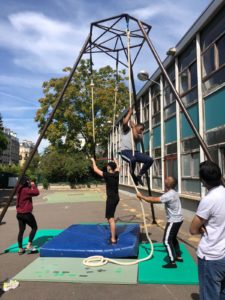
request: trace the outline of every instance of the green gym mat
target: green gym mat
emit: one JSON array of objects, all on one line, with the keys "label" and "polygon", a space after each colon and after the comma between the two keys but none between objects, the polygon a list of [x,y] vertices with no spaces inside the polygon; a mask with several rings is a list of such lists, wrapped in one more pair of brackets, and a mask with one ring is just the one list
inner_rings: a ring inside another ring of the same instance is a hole
[{"label": "green gym mat", "polygon": [[86,191],[68,192],[64,191],[66,192],[55,192],[50,194],[45,197],[46,200],[47,198],[47,203],[71,203],[90,202],[96,202],[103,201],[106,199],[105,198],[104,194],[97,191],[89,191],[91,192]]},{"label": "green gym mat", "polygon": [[[39,249],[43,244],[59,234],[64,230],[60,229],[41,229],[39,230],[38,230],[35,236],[35,238],[33,242],[33,246],[35,246],[39,251]],[[4,253],[13,252],[18,252],[18,243],[15,243],[4,250]],[[28,236],[23,239],[23,247],[25,248],[28,242],[28,238],[29,238]]]},{"label": "green gym mat", "polygon": [[[36,281],[59,282],[87,283],[94,283],[117,284],[137,284],[137,273],[138,265],[126,266],[121,266],[110,263],[100,267],[88,267],[82,264],[83,258],[50,258],[42,257],[35,260],[13,278],[19,281]],[[128,260],[122,259],[118,259],[118,261],[126,261]]]},{"label": "green gym mat", "polygon": [[[186,248],[184,244],[180,245],[184,262],[177,262],[177,269],[168,269],[162,268],[162,265],[166,264],[168,261],[167,253],[163,244],[154,243],[154,252],[153,256],[150,260],[139,263],[138,274],[138,282],[142,284],[179,284],[186,285],[190,284],[194,285],[198,284],[198,274],[197,267],[193,259]],[[150,248],[149,244],[141,244],[139,247],[139,259],[145,257],[149,254]]]}]

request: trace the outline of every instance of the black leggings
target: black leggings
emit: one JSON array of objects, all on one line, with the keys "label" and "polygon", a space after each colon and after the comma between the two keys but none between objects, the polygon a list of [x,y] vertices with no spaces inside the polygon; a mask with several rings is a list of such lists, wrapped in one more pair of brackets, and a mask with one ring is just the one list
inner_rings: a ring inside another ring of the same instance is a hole
[{"label": "black leggings", "polygon": [[17,213],[17,217],[19,225],[18,243],[20,249],[21,247],[22,249],[22,245],[23,235],[26,228],[26,224],[30,226],[32,230],[31,231],[29,237],[29,241],[31,244],[33,240],[37,230],[38,229],[37,224],[35,218],[32,213]]}]

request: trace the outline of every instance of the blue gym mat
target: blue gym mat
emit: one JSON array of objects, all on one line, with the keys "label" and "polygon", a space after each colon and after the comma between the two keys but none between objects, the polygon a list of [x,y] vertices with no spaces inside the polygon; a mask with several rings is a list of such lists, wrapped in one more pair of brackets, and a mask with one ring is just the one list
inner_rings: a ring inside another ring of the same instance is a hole
[{"label": "blue gym mat", "polygon": [[74,224],[69,227],[50,241],[44,244],[40,249],[40,257],[87,257],[95,255],[100,255],[111,258],[137,257],[138,251],[140,229],[139,224],[117,224],[117,230],[118,240],[117,244],[109,244],[110,233],[108,225],[100,224]]}]

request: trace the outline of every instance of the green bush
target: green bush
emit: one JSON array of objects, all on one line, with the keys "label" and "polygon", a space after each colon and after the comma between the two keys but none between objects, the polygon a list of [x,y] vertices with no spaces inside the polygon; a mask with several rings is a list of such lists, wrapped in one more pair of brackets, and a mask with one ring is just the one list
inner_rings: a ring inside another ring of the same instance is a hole
[{"label": "green bush", "polygon": [[47,190],[49,186],[49,183],[47,179],[45,177],[42,181],[43,188]]}]

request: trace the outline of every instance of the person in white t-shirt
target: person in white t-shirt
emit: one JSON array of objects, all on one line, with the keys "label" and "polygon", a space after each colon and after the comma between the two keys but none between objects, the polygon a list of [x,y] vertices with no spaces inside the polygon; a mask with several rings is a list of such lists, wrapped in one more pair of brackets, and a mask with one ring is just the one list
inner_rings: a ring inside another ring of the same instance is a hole
[{"label": "person in white t-shirt", "polygon": [[160,197],[144,196],[138,191],[137,196],[140,200],[142,199],[148,202],[157,203],[165,203],[165,209],[166,213],[167,221],[166,227],[164,233],[163,241],[167,251],[169,259],[168,263],[162,266],[164,268],[177,268],[176,261],[183,262],[183,260],[181,256],[181,252],[179,244],[177,237],[178,232],[183,222],[183,217],[180,199],[178,193],[174,190],[177,184],[177,180],[171,176],[168,176],[165,180],[165,188],[166,192]]},{"label": "person in white t-shirt", "polygon": [[221,171],[218,165],[210,161],[206,161],[200,164],[199,176],[201,181],[208,191],[208,193],[200,201],[196,214],[193,219],[190,228],[190,234],[201,234],[201,239],[197,250],[199,279],[200,300],[225,300],[225,187],[221,185]]}]

